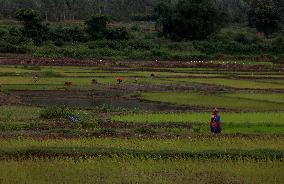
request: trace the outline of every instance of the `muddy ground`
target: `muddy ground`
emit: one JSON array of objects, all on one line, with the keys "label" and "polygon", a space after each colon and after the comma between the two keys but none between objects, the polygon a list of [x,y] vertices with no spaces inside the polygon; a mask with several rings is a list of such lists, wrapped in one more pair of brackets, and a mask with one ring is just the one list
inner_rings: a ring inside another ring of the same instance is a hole
[{"label": "muddy ground", "polygon": [[29,105],[42,107],[45,106],[66,106],[79,108],[86,109],[92,109],[96,107],[100,107],[106,105],[114,109],[126,109],[131,110],[135,109],[143,111],[196,111],[204,111],[208,110],[201,107],[187,106],[180,106],[171,104],[154,102],[144,100],[137,97],[126,97],[116,94],[116,92],[98,91],[77,91],[55,90],[50,91],[16,91],[10,92],[11,95],[16,96],[21,99],[24,104]]},{"label": "muddy ground", "polygon": [[16,105],[21,104],[21,98],[17,96],[8,94],[1,92],[0,93],[0,105]]}]

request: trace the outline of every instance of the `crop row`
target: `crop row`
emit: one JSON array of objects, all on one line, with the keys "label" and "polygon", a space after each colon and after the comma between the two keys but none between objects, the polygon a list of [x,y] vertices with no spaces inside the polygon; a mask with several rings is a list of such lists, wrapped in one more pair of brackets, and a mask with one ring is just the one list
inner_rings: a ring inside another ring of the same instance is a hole
[{"label": "crop row", "polygon": [[208,109],[217,107],[222,108],[238,110],[245,111],[284,111],[284,102],[282,94],[247,94],[247,95],[239,93],[231,94],[205,94],[190,92],[146,92],[141,94],[143,99],[158,102],[169,103],[173,104],[182,105],[199,106],[208,108]]}]

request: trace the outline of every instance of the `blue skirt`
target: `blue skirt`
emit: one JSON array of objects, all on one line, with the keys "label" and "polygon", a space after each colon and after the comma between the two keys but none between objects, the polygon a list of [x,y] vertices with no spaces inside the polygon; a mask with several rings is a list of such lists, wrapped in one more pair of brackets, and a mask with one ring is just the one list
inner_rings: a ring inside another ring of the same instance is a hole
[{"label": "blue skirt", "polygon": [[211,132],[214,133],[221,133],[221,127],[220,123],[216,123],[212,122],[210,124]]}]

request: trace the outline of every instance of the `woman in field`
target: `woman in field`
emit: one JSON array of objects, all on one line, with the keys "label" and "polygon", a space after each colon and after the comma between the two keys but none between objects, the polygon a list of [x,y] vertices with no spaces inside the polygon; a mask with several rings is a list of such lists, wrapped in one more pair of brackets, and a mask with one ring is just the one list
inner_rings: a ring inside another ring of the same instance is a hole
[{"label": "woman in field", "polygon": [[210,125],[211,131],[214,135],[215,134],[221,133],[221,126],[219,112],[217,108],[215,108],[212,113],[211,118]]}]

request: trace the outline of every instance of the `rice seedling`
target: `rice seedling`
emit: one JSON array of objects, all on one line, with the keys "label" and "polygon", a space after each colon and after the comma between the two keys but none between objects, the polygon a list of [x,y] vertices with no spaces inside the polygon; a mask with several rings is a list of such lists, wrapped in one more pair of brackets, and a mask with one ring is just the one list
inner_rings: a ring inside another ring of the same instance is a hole
[{"label": "rice seedling", "polygon": [[[277,103],[280,101],[274,102],[256,97],[254,98],[247,98],[244,96],[234,96],[218,94],[213,95],[207,94],[203,94],[191,92],[147,92],[142,94],[142,98],[147,100],[168,103],[183,105],[198,106],[209,108],[214,108],[214,107],[230,109],[238,110],[257,111],[279,111],[284,110],[284,103]],[[277,94],[276,97],[278,99]],[[269,98],[269,96],[266,97]],[[250,95],[253,96],[255,95]]]},{"label": "rice seedling", "polygon": [[[270,134],[283,134],[284,130],[284,124],[283,126],[284,118],[283,113],[279,112],[267,112],[265,113],[221,113],[222,129],[224,133],[240,133],[253,134],[257,133]],[[138,124],[157,124],[162,127],[168,124],[176,125],[177,123],[180,124],[190,125],[194,132],[201,133],[208,133],[209,129],[210,113],[179,113],[157,114],[151,114],[139,114],[117,115],[112,117],[112,121],[124,122]]]}]

